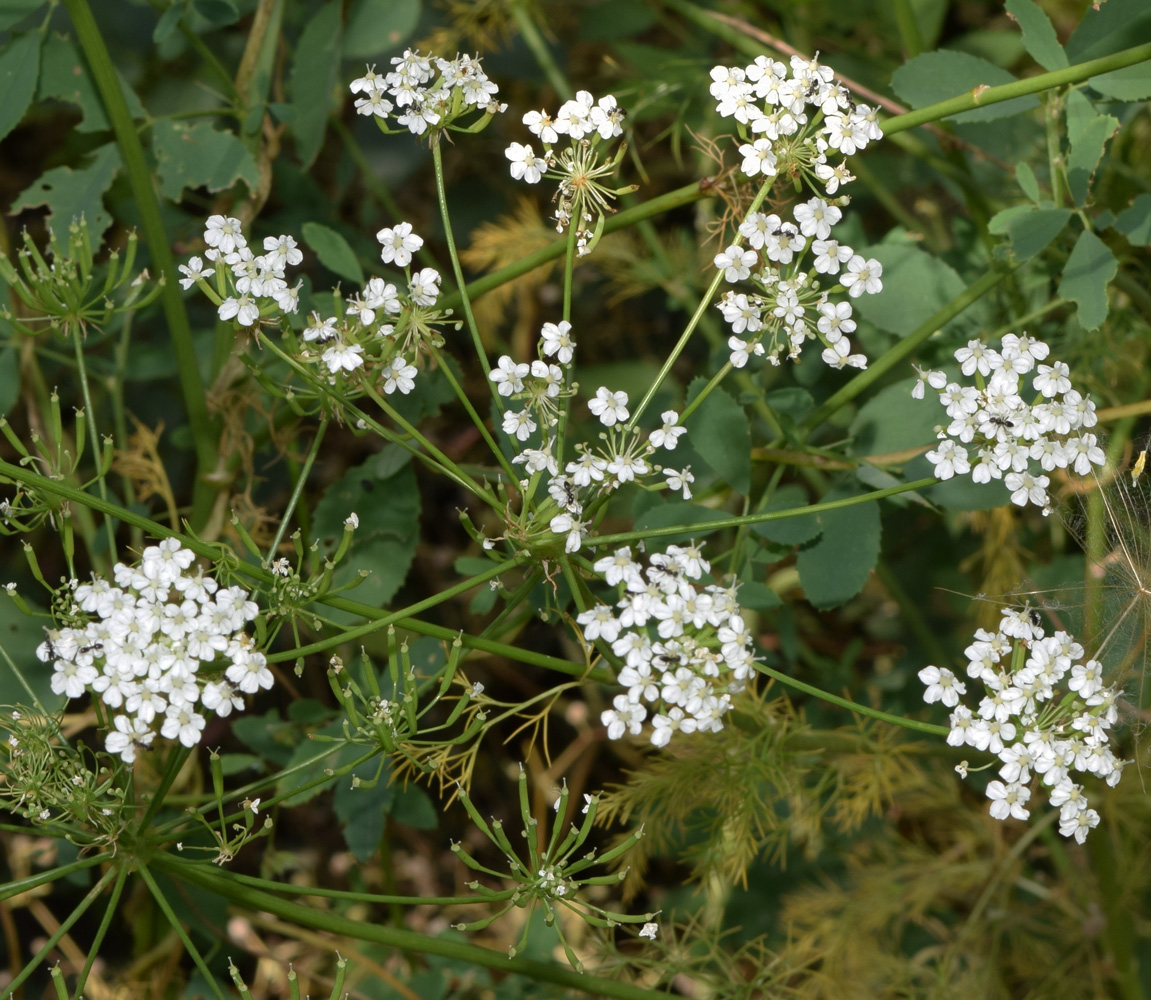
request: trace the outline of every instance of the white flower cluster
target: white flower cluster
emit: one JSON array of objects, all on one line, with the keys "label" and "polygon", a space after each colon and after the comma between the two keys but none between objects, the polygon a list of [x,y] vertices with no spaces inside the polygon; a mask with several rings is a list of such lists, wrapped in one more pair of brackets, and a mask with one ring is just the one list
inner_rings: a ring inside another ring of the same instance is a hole
[{"label": "white flower cluster", "polygon": [[[542,143],[543,151],[538,156],[531,144],[511,143],[505,152],[513,179],[536,185],[545,175],[559,180],[556,204],[557,231],[563,232],[572,218],[577,220],[577,252],[581,257],[591,252],[597,239],[596,231],[604,216],[611,211],[610,203],[617,195],[635,189],[631,187],[619,189],[605,186],[601,181],[616,170],[625,148],[622,144],[613,157],[601,157],[596,148],[600,143],[620,136],[626,113],[610,94],[597,101],[589,91],[579,91],[574,99],[565,102],[554,116],[545,110],[526,113],[521,120]],[[565,136],[569,143],[558,152],[554,147],[562,140]]]},{"label": "white flower cluster", "polygon": [[[952,422],[936,429],[939,445],[926,454],[940,480],[969,473],[977,484],[1003,479],[1015,505],[1036,504],[1049,514],[1048,473],[1059,467],[1087,476],[1095,465],[1103,466],[1106,458],[1095,434],[1087,431],[1097,423],[1094,402],[1071,387],[1069,367],[1060,361],[1035,366],[1049,355],[1049,345],[1027,335],[1006,334],[998,352],[975,339],[954,353],[963,376],[974,377],[974,385],[961,385],[939,371],[920,372],[912,395],[922,399],[925,383],[935,389]],[[1035,394],[1029,402],[1023,398],[1023,376],[1036,369],[1030,384]]]},{"label": "white flower cluster", "polygon": [[1101,664],[1093,658],[1081,663],[1085,649],[1063,630],[1046,635],[1037,611],[1004,609],[998,631],[977,630],[974,643],[966,649],[968,677],[982,685],[984,695],[974,712],[960,701],[968,686],[949,670],[929,665],[918,673],[927,688],[924,697],[929,704],[938,701],[951,708],[949,745],[969,745],[1000,758],[999,779],[987,785],[992,817],[1027,819],[1033,774],[1039,777],[1053,806],[1060,810],[1060,833],[1082,843],[1101,817],[1090,807],[1082,786],[1071,780],[1072,771],[1091,774],[1115,787],[1125,765],[1110,750],[1108,730],[1117,720],[1118,689],[1103,683]]},{"label": "white flower cluster", "polygon": [[750,139],[738,149],[743,158],[742,170],[746,175],[770,177],[780,173],[800,176],[830,196],[842,185],[854,179],[843,162],[830,164],[827,153],[831,150],[846,158],[882,136],[875,109],[854,102],[848,90],[836,82],[831,68],[794,54],[787,65],[762,54],[744,68],[717,66],[711,70],[711,94],[717,101],[718,114],[736,119],[742,137]]},{"label": "white flower cluster", "polygon": [[640,734],[652,708],[650,740],[654,746],[666,746],[674,732],[718,731],[723,728],[722,716],[731,708],[731,696],[742,691],[754,668],[751,636],[740,611],[735,588],[696,584],[711,568],[695,543],[685,547],[670,545],[665,553],[650,555],[646,569],[633,559],[630,548],[622,548],[598,560],[593,568],[621,593],[614,609],[603,603],[577,616],[586,641],[603,640],[626,662],[617,679],[628,690],[614,697],[613,707],[600,715],[611,739]]},{"label": "white flower cluster", "polygon": [[752,355],[765,356],[776,366],[785,350],[789,359],[798,358],[807,340],[818,339],[824,346],[822,361],[835,368],[866,367],[866,356],[852,352],[849,337],[856,327],[850,302],[833,298],[838,292],[853,298],[882,291],[882,265],[873,258],[866,258],[832,238],[832,228],[842,217],[841,208],[817,196],[793,208],[794,221],[783,221],[779,215],[751,212],[738,229],[748,246],[730,245],[713,260],[728,282],[751,281],[755,292],[727,291],[716,304],[734,334],[729,338],[730,362],[735,367],[744,367]]},{"label": "white flower cluster", "polygon": [[382,75],[375,73],[373,65],[368,67],[364,76],[350,83],[351,93],[364,95],[354,100],[357,114],[375,117],[382,128],[392,112],[396,110],[395,122],[413,134],[423,134],[430,128],[447,128],[458,118],[475,110],[491,115],[507,109],[495,99],[499,87],[483,73],[479,58],[460,53],[451,61],[408,49],[400,56],[391,58],[392,71]]},{"label": "white flower cluster", "polygon": [[751,294],[729,289],[717,305],[732,329],[730,363],[737,368],[746,365],[751,355],[765,356],[777,366],[783,353],[796,360],[807,341],[817,339],[823,344],[822,360],[833,368],[866,367],[866,356],[852,352],[848,337],[856,328],[850,303],[831,297],[844,291],[853,298],[882,291],[882,265],[831,238],[831,229],[841,218],[848,199],[824,200],[853,179],[844,162],[829,163],[829,151],[846,158],[882,136],[875,110],[855,103],[848,90],[835,81],[832,69],[796,55],[787,64],[762,55],[745,68],[717,66],[712,69],[710,90],[721,116],[735,118],[743,144],[739,147],[744,175],[768,179],[781,174],[795,178],[797,187],[803,182],[820,195],[794,207],[791,222],[774,213],[751,212],[738,229],[747,247],[735,242],[713,260],[731,284],[749,279],[756,287]]},{"label": "white flower cluster", "polygon": [[[433,268],[411,269],[412,258],[424,242],[408,222],[403,222],[377,232],[382,262],[403,269],[407,285],[406,291],[380,277],[371,277],[359,293],[347,299],[345,315],[324,317],[314,312],[300,334],[304,343],[323,349],[317,354],[305,346],[301,358],[324,366],[331,382],[339,373],[350,373],[370,362],[386,394],[412,392],[421,353],[444,344],[436,326],[452,314],[435,310],[440,293],[441,274]],[[276,307],[287,314],[297,311],[299,284],[288,290],[283,266],[299,264],[303,256],[292,236],[268,237],[264,242],[265,254],[255,258],[248,248],[239,219],[211,216],[204,233],[209,261],[222,260],[231,266],[227,273],[205,268],[199,256],[180,266],[185,289],[195,284],[217,304],[220,320],[235,319],[241,326],[252,326],[262,318],[277,321]],[[206,281],[215,274],[215,283]]]},{"label": "white flower cluster", "polygon": [[[219,318],[224,321],[235,319],[242,326],[249,327],[257,323],[262,315],[274,308],[284,313],[296,313],[301,282],[289,287],[286,277],[286,266],[299,264],[304,258],[294,238],[288,235],[264,238],[264,254],[256,255],[248,245],[240,219],[213,214],[207,219],[203,236],[208,248],[203,257],[216,266],[205,269],[203,259],[194,255],[186,265],[179,265],[181,286],[186,290],[196,283],[207,292],[217,306]],[[215,290],[205,280],[216,274]]]},{"label": "white flower cluster", "polygon": [[223,588],[193,565],[194,554],[170,539],[146,548],[137,567],[118,563],[114,568],[114,585],[94,575],[91,584],[71,580],[73,613],[87,624],[50,631],[36,652],[41,662],[53,662],[52,691],[76,699],[90,691],[108,712],[112,727],[105,741],[106,749],[131,764],[139,748],[149,748],[157,735],[191,747],[198,743],[206,722],[204,709],[225,716],[244,707],[242,695],[273,687],[273,675],[244,627],[258,615],[258,607],[241,587]]},{"label": "white flower cluster", "polygon": [[[523,404],[523,410],[505,409],[502,426],[505,433],[522,445],[541,427],[543,440],[539,447],[523,447],[511,462],[524,467],[529,476],[549,474],[548,491],[555,505],[545,508],[552,533],[566,535],[565,548],[568,553],[578,551],[591,523],[582,520],[584,505],[581,489],[601,497],[625,484],[655,473],[663,474],[667,488],[682,492],[685,499],[691,498],[690,485],[694,480],[689,467],[681,471],[650,463],[650,457],[661,448],[673,451],[686,428],[678,425],[678,414],[673,409],[661,413],[662,425],[644,438],[643,432],[624,427],[629,415],[627,393],[600,387],[587,407],[609,431],[600,437],[604,444],[594,450],[581,442],[574,447],[580,457],[566,463],[562,476],[555,451],[563,402],[575,393],[570,378],[576,344],[570,322],[544,323],[537,346],[538,358],[531,363],[517,363],[508,355],[501,356],[488,376],[500,395]],[[527,491],[531,486],[530,479],[520,484]]]}]

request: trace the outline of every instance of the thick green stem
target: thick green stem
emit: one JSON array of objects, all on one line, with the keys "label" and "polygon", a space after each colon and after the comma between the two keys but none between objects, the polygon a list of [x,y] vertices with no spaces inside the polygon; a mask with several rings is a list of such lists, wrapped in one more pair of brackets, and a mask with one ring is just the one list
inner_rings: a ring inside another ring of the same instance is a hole
[{"label": "thick green stem", "polygon": [[79,42],[99,91],[115,136],[143,226],[145,239],[157,271],[164,280],[161,300],[177,363],[181,387],[197,458],[197,473],[191,521],[194,528],[200,527],[208,520],[216,489],[206,477],[215,470],[217,462],[217,437],[207,410],[205,389],[200,374],[191,330],[180,291],[175,263],[141,142],[123,94],[115,68],[87,0],[65,0]]},{"label": "thick green stem", "polygon": [[433,937],[368,921],[356,920],[289,901],[239,883],[208,865],[179,864],[158,855],[152,862],[155,867],[180,880],[204,888],[236,905],[273,914],[302,926],[409,951],[442,956],[500,972],[519,975],[612,1000],[666,1000],[667,993],[577,972],[559,965],[522,958],[508,958],[505,953],[441,937]]}]

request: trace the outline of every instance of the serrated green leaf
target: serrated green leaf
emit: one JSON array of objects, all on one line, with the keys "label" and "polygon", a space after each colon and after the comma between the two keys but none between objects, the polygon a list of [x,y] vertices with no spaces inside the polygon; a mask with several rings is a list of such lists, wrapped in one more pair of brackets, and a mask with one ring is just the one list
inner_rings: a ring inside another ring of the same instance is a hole
[{"label": "serrated green leaf", "polygon": [[[103,103],[90,73],[74,42],[70,38],[51,33],[46,40],[42,49],[38,99],[58,99],[80,107],[82,118],[76,129],[80,132],[108,131],[111,127],[104,110]],[[137,95],[121,74],[116,72],[130,115],[135,119],[145,118],[146,112]]]},{"label": "serrated green leaf", "polygon": [[[1108,0],[1104,3],[1088,5],[1082,20],[1066,45],[1067,55],[1072,62],[1077,63],[1111,54],[1127,48],[1151,42],[1151,8],[1145,0]],[[1151,66],[1143,63],[1090,78],[1087,85],[1109,99],[1124,101],[1141,100],[1151,97]]]},{"label": "serrated green leaf", "polygon": [[317,222],[306,222],[301,229],[304,241],[316,254],[320,262],[335,274],[359,286],[364,284],[364,272],[353,250],[344,237],[331,228]]},{"label": "serrated green leaf", "polygon": [[343,56],[348,59],[378,60],[386,54],[396,49],[414,33],[418,24],[421,11],[421,0],[356,0],[349,14],[343,42]]},{"label": "serrated green leaf", "polygon": [[46,0],[0,0],[0,31],[5,31],[22,21],[44,4]]},{"label": "serrated green leaf", "polygon": [[34,96],[39,72],[40,48],[44,35],[39,31],[14,36],[0,54],[0,141],[4,138],[22,119]]},{"label": "serrated green leaf", "polygon": [[1039,184],[1032,168],[1027,163],[1018,163],[1016,170],[1016,179],[1024,193],[1035,203],[1039,203],[1041,196]]},{"label": "serrated green leaf", "polygon": [[438,825],[439,815],[432,801],[423,789],[414,784],[408,784],[397,791],[390,813],[393,819],[419,830],[435,829]]},{"label": "serrated green leaf", "polygon": [[[805,514],[773,521],[757,522],[750,525],[752,532],[774,543],[782,545],[799,545],[810,541],[819,535],[821,528],[817,515]],[[763,509],[764,513],[793,510],[811,505],[804,488],[796,484],[785,484],[777,489]]]},{"label": "serrated green leaf", "polygon": [[1023,261],[1029,259],[1045,249],[1064,229],[1072,213],[1070,209],[1038,208],[1028,205],[1017,205],[998,213],[988,222],[988,229],[992,234],[1008,236],[1016,260]]},{"label": "serrated green leaf", "polygon": [[297,45],[291,77],[294,117],[292,126],[297,156],[305,168],[312,164],[322,145],[329,116],[333,108],[333,93],[337,85],[340,70],[341,6],[338,2],[323,5],[305,26]]},{"label": "serrated green leaf", "polygon": [[778,594],[765,584],[757,581],[745,581],[740,583],[739,592],[739,602],[741,607],[759,611],[765,611],[772,610],[780,606],[782,602]]},{"label": "serrated green leaf", "polygon": [[926,445],[936,440],[933,429],[939,420],[938,408],[933,399],[914,399],[911,394],[916,379],[909,379],[886,387],[861,407],[850,427],[851,454],[857,456],[882,455]]},{"label": "serrated green leaf", "polygon": [[333,799],[333,809],[341,823],[346,844],[358,861],[367,862],[379,847],[386,821],[386,816],[394,801],[395,789],[391,782],[391,770],[385,758],[385,765],[374,787],[352,788],[352,775],[367,780],[374,779],[380,762],[372,759],[361,765],[337,785]]},{"label": "serrated green leaf", "polygon": [[1137,196],[1133,203],[1118,216],[1112,224],[1112,228],[1124,234],[1132,244],[1146,246],[1151,244],[1151,194],[1144,193]]},{"label": "serrated green leaf", "polygon": [[[1010,73],[981,58],[961,52],[939,50],[915,57],[896,70],[892,78],[892,88],[898,96],[916,109],[982,88],[1016,82],[1016,78]],[[1019,114],[1038,106],[1038,99],[1032,95],[973,109],[948,118],[956,122],[986,122]]]},{"label": "serrated green leaf", "polygon": [[[797,567],[806,598],[817,609],[826,610],[840,606],[861,592],[877,562],[880,550],[881,528],[879,508],[877,502],[865,502],[841,509],[817,514],[823,533],[815,543],[800,550],[797,559]],[[853,487],[846,486],[832,491],[823,499],[830,501],[857,494]]]},{"label": "serrated green leaf", "polygon": [[74,218],[84,217],[88,223],[93,245],[99,245],[103,234],[112,221],[103,206],[103,196],[110,186],[121,162],[116,143],[109,143],[95,150],[92,161],[85,167],[74,170],[68,167],[59,167],[48,171],[20,194],[10,210],[11,215],[24,209],[45,206],[49,209],[48,222],[55,236],[62,244],[66,244],[69,226]]},{"label": "serrated green leaf", "polygon": [[[687,420],[688,436],[693,448],[714,471],[735,491],[746,495],[750,488],[751,448],[749,423],[745,412],[734,399],[717,386]],[[708,382],[700,375],[689,386],[687,399],[689,403],[697,397]]]},{"label": "serrated green leaf", "polygon": [[1107,141],[1119,127],[1119,121],[1110,115],[1097,115],[1082,124],[1072,139],[1066,165],[1069,190],[1077,206],[1086,203],[1093,175],[1102,158]]},{"label": "serrated green leaf", "polygon": [[939,259],[910,244],[877,245],[860,252],[866,257],[875,257],[883,266],[883,290],[875,295],[864,295],[850,301],[854,310],[881,329],[903,336],[909,334],[965,290],[966,284],[951,267]]},{"label": "serrated green leaf", "polygon": [[1059,42],[1054,28],[1044,11],[1031,0],[1007,0],[1005,7],[1007,13],[1015,19],[1021,29],[1024,47],[1040,66],[1049,71],[1065,68],[1069,65],[1067,56]]},{"label": "serrated green leaf", "polygon": [[414,555],[417,542],[420,499],[416,478],[410,464],[385,479],[376,476],[377,456],[373,456],[351,469],[327,488],[313,515],[313,531],[325,553],[330,553],[342,538],[345,519],[354,511],[361,521],[348,553],[333,575],[334,585],[338,586],[356,579],[360,569],[370,570],[370,575],[354,592],[355,599],[379,607],[389,602],[404,581]]},{"label": "serrated green leaf", "polygon": [[1076,301],[1079,321],[1084,330],[1096,330],[1108,316],[1107,286],[1117,273],[1118,262],[1109,247],[1091,231],[1083,230],[1065,266],[1058,293],[1060,297]]},{"label": "serrated green leaf", "polygon": [[1088,84],[1104,97],[1113,100],[1127,102],[1143,101],[1151,97],[1151,64],[1144,62],[1090,78]]},{"label": "serrated green leaf", "polygon": [[184,189],[204,187],[213,192],[227,190],[241,179],[254,194],[258,184],[258,169],[252,154],[235,134],[216,130],[210,122],[162,121],[153,127],[153,149],[156,159],[161,195],[179,202]]}]

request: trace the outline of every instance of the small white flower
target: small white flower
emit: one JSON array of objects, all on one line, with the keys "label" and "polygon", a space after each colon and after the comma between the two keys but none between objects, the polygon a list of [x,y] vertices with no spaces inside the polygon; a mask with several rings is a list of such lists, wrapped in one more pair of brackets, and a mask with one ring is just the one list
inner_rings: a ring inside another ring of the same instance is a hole
[{"label": "small white flower", "polygon": [[662,413],[661,418],[663,422],[661,427],[651,432],[648,440],[654,448],[664,447],[668,450],[674,450],[677,445],[679,436],[687,432],[686,428],[678,425],[678,415],[676,411],[670,410]]},{"label": "small white flower", "polygon": [[199,280],[212,276],[216,271],[212,268],[204,269],[202,259],[198,256],[193,256],[186,265],[179,265],[178,270],[185,276],[179,280],[182,287],[185,291]]},{"label": "small white flower", "polygon": [[423,239],[414,233],[411,224],[402,222],[393,227],[385,228],[377,232],[376,239],[381,245],[381,258],[384,263],[393,264],[397,267],[406,267],[410,264],[412,257],[423,245]]},{"label": "small white flower", "polygon": [[857,254],[848,261],[846,270],[840,278],[841,284],[847,289],[850,296],[854,298],[864,294],[876,294],[882,291],[882,264],[873,258],[865,259]]},{"label": "small white flower", "polygon": [[714,265],[720,270],[724,271],[725,279],[731,284],[749,277],[751,267],[755,265],[758,255],[752,250],[745,250],[738,246],[733,244],[724,251],[716,255],[714,259]]},{"label": "small white flower", "polygon": [[604,426],[610,427],[619,422],[626,421],[629,417],[627,393],[622,391],[613,392],[606,387],[601,386],[596,393],[596,398],[589,401],[588,407],[592,414],[598,417]]},{"label": "small white flower", "polygon": [[536,156],[530,145],[517,143],[512,143],[505,151],[505,156],[510,162],[510,172],[513,179],[522,180],[529,184],[539,183],[547,166],[546,160]]}]

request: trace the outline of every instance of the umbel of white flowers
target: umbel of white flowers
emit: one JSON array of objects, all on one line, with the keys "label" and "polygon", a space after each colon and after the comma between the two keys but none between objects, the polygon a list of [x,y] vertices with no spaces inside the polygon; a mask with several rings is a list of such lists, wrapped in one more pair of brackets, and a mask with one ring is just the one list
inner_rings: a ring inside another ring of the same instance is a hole
[{"label": "umbel of white flowers", "polygon": [[245,706],[242,695],[273,687],[273,674],[244,627],[256,617],[259,609],[242,587],[221,587],[199,568],[193,568],[194,554],[172,538],[145,549],[138,565],[115,564],[112,583],[94,575],[90,583],[69,580],[72,600],[71,618],[88,622],[49,631],[36,653],[41,661],[53,663],[52,691],[76,699],[89,693],[100,702],[112,724],[104,746],[130,764],[140,748],[149,748],[158,736],[192,747],[200,741],[208,711],[224,717]]}]

